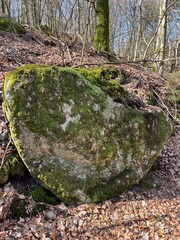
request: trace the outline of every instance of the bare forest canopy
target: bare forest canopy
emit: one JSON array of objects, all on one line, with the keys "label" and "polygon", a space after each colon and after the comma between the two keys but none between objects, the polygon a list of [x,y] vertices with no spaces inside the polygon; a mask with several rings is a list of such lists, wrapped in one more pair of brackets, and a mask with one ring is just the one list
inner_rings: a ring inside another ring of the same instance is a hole
[{"label": "bare forest canopy", "polygon": [[[109,35],[110,49],[115,52],[120,57],[130,60],[139,60],[150,59],[153,61],[162,61],[168,71],[172,71],[178,69],[180,60],[180,0],[109,0]],[[81,38],[82,42],[89,43],[93,46],[95,37],[97,20],[97,5],[100,0],[0,0],[0,16],[8,16],[14,18],[19,22],[30,27],[44,28],[51,35],[53,34],[60,37],[67,34],[72,37],[76,37]],[[158,70],[156,66],[152,64],[150,65]]]}]

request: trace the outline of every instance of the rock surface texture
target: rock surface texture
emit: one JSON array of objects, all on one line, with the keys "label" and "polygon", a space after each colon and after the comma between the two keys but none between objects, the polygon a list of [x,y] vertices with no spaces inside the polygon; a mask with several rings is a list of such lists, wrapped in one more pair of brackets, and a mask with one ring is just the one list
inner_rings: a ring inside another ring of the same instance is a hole
[{"label": "rock surface texture", "polygon": [[117,195],[126,190],[141,179],[151,167],[154,161],[160,153],[164,144],[170,135],[172,130],[170,122],[160,109],[150,112],[134,109],[115,102],[99,88],[92,84],[76,71],[66,68],[51,67],[30,65],[19,68],[7,75],[5,83],[3,96],[4,100],[4,109],[10,124],[11,135],[19,154],[33,177],[43,186],[52,192],[67,204],[95,202],[110,198]]}]

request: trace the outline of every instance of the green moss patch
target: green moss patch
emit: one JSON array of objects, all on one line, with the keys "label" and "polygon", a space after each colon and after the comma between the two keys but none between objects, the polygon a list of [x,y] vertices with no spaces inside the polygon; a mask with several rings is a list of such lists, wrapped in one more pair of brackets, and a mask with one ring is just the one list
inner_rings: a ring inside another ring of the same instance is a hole
[{"label": "green moss patch", "polygon": [[25,30],[24,27],[14,20],[15,19],[9,18],[4,18],[0,17],[0,30],[2,31],[18,34],[25,34]]},{"label": "green moss patch", "polygon": [[27,211],[26,213],[26,209],[27,203],[23,200],[21,200],[17,198],[14,198],[12,204],[11,202],[10,213],[12,218],[17,218],[18,220],[21,216],[22,218],[28,216]]},{"label": "green moss patch", "polygon": [[26,171],[26,168],[23,162],[19,156],[17,155],[13,155],[9,157],[5,160],[5,161],[1,169],[0,170],[0,184],[3,184],[7,182],[10,177],[23,177]]},{"label": "green moss patch", "polygon": [[129,100],[131,97],[125,89],[120,85],[121,81],[123,81],[124,78],[120,71],[117,69],[112,67],[108,67],[104,66],[106,67],[96,68],[80,68],[75,70],[77,71],[81,74],[89,81],[93,84],[97,86],[104,92],[113,98],[114,101],[125,104],[128,104]]},{"label": "green moss patch", "polygon": [[52,32],[50,28],[46,25],[40,25],[40,29],[46,34],[49,36],[52,35]]},{"label": "green moss patch", "polygon": [[59,203],[59,199],[50,192],[47,190],[39,186],[40,187],[37,187],[33,190],[31,194],[34,200],[38,202],[43,202],[48,204],[55,205]]},{"label": "green moss patch", "polygon": [[171,73],[166,76],[166,82],[167,96],[169,101],[173,103],[175,102],[180,105],[180,71],[175,72]]},{"label": "green moss patch", "polygon": [[44,209],[45,211],[47,207],[45,205],[39,204],[35,204],[37,205],[33,206],[33,208],[31,212],[31,216],[35,216],[44,211]]},{"label": "green moss patch", "polygon": [[10,168],[8,163],[6,163],[8,162],[4,163],[0,170],[0,185],[3,185],[4,184],[8,181],[10,173]]}]

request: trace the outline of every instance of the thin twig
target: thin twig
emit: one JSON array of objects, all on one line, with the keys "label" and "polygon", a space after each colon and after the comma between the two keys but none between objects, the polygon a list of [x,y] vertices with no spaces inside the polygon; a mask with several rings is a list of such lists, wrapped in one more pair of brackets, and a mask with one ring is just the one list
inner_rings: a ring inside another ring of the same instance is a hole
[{"label": "thin twig", "polygon": [[66,48],[68,53],[70,63],[72,60],[72,59],[69,49],[68,45]]},{"label": "thin twig", "polygon": [[171,116],[173,120],[175,120],[179,125],[180,123],[180,121],[174,116],[172,114],[169,109],[163,101],[159,94],[153,89],[153,91],[155,94],[159,99],[162,105],[166,110],[169,115],[170,116]]},{"label": "thin twig", "polygon": [[150,40],[144,52],[144,58],[145,58],[149,49],[151,45],[151,44],[157,35],[159,29],[162,22],[162,20],[166,14],[168,9],[172,6],[178,1],[176,0],[175,0],[168,6],[167,6],[159,22],[156,30],[154,34]]}]

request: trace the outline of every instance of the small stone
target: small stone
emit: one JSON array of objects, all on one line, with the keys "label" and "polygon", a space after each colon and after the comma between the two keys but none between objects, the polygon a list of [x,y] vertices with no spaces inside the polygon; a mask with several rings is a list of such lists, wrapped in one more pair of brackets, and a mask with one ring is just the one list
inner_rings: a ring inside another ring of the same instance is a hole
[{"label": "small stone", "polygon": [[80,219],[78,222],[78,226],[81,227],[83,225],[84,221],[85,220]]},{"label": "small stone", "polygon": [[127,194],[129,197],[133,197],[134,195],[134,193],[130,191],[128,191]]},{"label": "small stone", "polygon": [[22,194],[21,194],[17,197],[20,197],[18,198],[23,200],[26,199],[26,196]]},{"label": "small stone", "polygon": [[55,220],[56,218],[56,214],[54,212],[50,211],[47,212],[47,217],[52,220]]},{"label": "small stone", "polygon": [[67,206],[63,203],[62,203],[57,206],[58,208],[59,209],[63,212],[67,212],[68,210]]},{"label": "small stone", "polygon": [[2,141],[4,143],[8,141],[9,137],[9,132],[10,131],[6,130],[1,134],[0,135],[0,141]]}]

